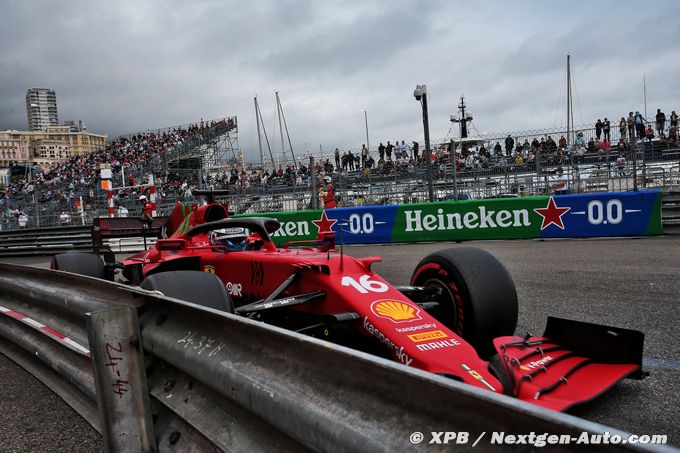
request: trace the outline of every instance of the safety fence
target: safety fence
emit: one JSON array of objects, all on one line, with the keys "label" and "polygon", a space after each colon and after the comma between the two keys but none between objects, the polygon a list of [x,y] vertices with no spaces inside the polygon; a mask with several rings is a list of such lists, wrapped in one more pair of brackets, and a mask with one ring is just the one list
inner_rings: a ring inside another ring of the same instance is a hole
[{"label": "safety fence", "polygon": [[[331,452],[416,451],[425,447],[413,443],[410,433],[437,431],[468,432],[471,438],[459,443],[468,446],[483,432],[523,433],[531,431],[579,437],[583,433],[619,435],[625,440],[627,434],[608,427],[538,407],[370,355],[226,313],[169,298],[152,292],[79,275],[0,263],[0,350],[56,392],[103,435],[105,452],[142,451],[327,451]],[[599,447],[611,451],[654,449],[646,445],[608,444]],[[508,447],[484,440],[480,446],[486,451],[502,451]],[[568,445],[552,447],[569,450]],[[529,444],[517,450],[534,448]]]},{"label": "safety fence", "polygon": [[289,242],[315,240],[321,231],[334,231],[337,243],[354,244],[530,238],[639,236],[662,234],[660,190],[635,192],[617,192],[596,194],[566,195],[448,202],[422,203],[261,214],[278,220],[282,227],[271,236],[277,245],[282,246]]},{"label": "safety fence", "polygon": [[[535,166],[528,165],[499,167],[494,169],[476,169],[454,172],[450,165],[443,165],[434,169],[432,173],[433,200],[430,200],[427,173],[422,167],[403,174],[358,176],[339,174],[332,178],[338,207],[369,206],[434,201],[480,199],[526,196],[552,195],[557,190],[568,193],[583,193],[648,189],[672,190],[680,188],[680,166],[677,160],[651,163],[631,158],[621,163],[603,158],[600,162],[591,163],[542,165],[541,170],[537,171]],[[298,211],[312,207],[321,198],[313,192],[310,184],[292,186],[278,190],[268,187],[243,192],[237,191],[224,198],[234,212],[252,214],[277,211]]]}]

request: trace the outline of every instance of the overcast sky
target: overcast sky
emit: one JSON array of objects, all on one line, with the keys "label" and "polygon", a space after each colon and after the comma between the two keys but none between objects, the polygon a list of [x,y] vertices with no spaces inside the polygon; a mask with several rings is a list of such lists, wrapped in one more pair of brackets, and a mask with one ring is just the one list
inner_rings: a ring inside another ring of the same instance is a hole
[{"label": "overcast sky", "polygon": [[239,118],[239,143],[246,156],[258,155],[253,96],[259,98],[266,127],[276,151],[280,150],[274,91],[279,90],[295,153],[301,155],[307,150],[359,147],[365,142],[364,109],[368,112],[370,143],[423,140],[420,108],[412,94],[417,83],[428,85],[431,137],[447,137],[461,92],[474,117],[472,134],[555,127],[566,125],[565,76],[566,54],[572,55],[575,123],[589,123],[606,116],[613,122],[631,110],[643,110],[643,73],[646,78],[649,117],[660,107],[669,117],[671,110],[680,111],[680,2],[674,1],[439,1],[202,1],[48,1],[0,0],[0,129],[26,129],[25,94],[28,87],[48,87],[56,90],[60,121],[83,119],[90,131],[115,135],[232,115]]}]

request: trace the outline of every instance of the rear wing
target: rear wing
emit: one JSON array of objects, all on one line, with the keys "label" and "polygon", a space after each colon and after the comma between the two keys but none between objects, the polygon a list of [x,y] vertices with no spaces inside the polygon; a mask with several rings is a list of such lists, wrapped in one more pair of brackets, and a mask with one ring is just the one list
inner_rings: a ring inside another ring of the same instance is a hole
[{"label": "rear wing", "polygon": [[146,227],[142,219],[134,217],[112,218],[97,218],[93,219],[92,230],[92,236],[93,252],[99,253],[105,250],[105,240],[112,239],[138,237],[144,238],[145,242],[147,237],[159,238],[163,227],[168,220],[168,216],[154,217],[150,228]]}]

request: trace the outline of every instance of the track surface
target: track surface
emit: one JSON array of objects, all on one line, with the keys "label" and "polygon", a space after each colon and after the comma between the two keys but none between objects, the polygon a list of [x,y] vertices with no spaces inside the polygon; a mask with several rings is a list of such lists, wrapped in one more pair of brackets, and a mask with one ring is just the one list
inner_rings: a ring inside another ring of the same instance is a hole
[{"label": "track surface", "polygon": [[[374,270],[394,284],[407,284],[413,269],[420,259],[428,253],[448,247],[474,246],[490,251],[507,266],[516,283],[520,304],[517,334],[542,333],[546,318],[550,315],[640,330],[646,333],[645,353],[646,367],[652,375],[643,381],[626,380],[596,402],[574,410],[572,414],[637,434],[667,434],[672,445],[680,445],[680,383],[680,330],[677,326],[680,300],[680,236],[637,239],[548,240],[505,241],[346,247],[346,254],[358,257],[380,254],[385,262],[374,264]],[[12,383],[11,393],[5,392],[0,400],[0,443],[5,451],[57,451],[88,452],[102,448],[96,432],[55,395],[0,355],[0,374],[3,378],[3,388]],[[14,263],[48,267],[48,258],[7,259]],[[50,417],[40,416],[49,411]]]}]

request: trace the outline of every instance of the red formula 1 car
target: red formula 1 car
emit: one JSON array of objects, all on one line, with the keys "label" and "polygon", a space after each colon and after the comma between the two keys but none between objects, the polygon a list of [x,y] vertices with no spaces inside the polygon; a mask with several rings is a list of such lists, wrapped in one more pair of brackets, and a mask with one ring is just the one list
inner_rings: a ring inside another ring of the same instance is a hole
[{"label": "red formula 1 car", "polygon": [[236,314],[396,360],[402,364],[446,376],[489,391],[507,394],[543,407],[561,411],[594,398],[625,377],[640,378],[644,334],[634,331],[550,317],[543,337],[513,336],[517,320],[517,297],[513,281],[504,266],[488,252],[472,248],[445,249],[423,258],[414,271],[409,286],[392,286],[370,268],[380,257],[352,258],[336,248],[334,232],[320,232],[316,243],[290,243],[278,249],[269,236],[280,226],[274,218],[228,218],[227,206],[211,202],[205,206],[177,205],[164,227],[166,239],[159,239],[154,247],[118,263],[105,264],[98,255],[79,253],[56,255],[51,268],[111,279],[118,267],[129,282],[184,300]]}]

